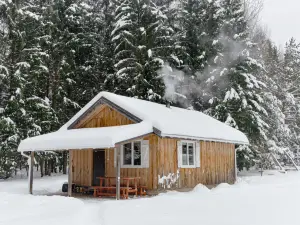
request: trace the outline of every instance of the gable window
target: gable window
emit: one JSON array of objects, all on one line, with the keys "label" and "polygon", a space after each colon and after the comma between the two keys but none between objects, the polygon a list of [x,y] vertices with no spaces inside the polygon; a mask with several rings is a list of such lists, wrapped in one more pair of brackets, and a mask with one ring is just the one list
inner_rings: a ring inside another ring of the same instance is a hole
[{"label": "gable window", "polygon": [[130,142],[123,144],[122,149],[122,165],[131,167],[132,166],[141,166],[142,160],[142,156],[141,141],[132,141],[134,142]]},{"label": "gable window", "polygon": [[178,163],[178,167],[181,168],[193,168],[200,167],[200,143],[196,141],[178,141],[177,145]]}]

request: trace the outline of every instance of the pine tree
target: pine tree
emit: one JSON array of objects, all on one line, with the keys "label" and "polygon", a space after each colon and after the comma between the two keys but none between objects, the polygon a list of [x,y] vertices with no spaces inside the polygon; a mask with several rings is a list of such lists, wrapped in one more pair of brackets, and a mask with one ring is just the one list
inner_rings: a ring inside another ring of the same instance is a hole
[{"label": "pine tree", "polygon": [[[71,53],[69,59],[71,60],[70,65],[71,77],[67,79],[66,88],[61,88],[64,90],[68,90],[71,92],[66,94],[73,97],[74,102],[78,103],[78,105],[84,105],[103,88],[104,81],[107,76],[105,66],[107,66],[107,62],[105,62],[104,51],[104,41],[106,33],[105,20],[104,22],[106,16],[102,7],[109,7],[107,1],[86,1],[84,2],[70,5],[65,12],[66,13],[65,18],[61,18],[66,21],[64,30],[69,32],[66,35],[66,42]],[[73,85],[77,86],[76,92],[72,92]]]},{"label": "pine tree", "polygon": [[299,133],[300,135],[300,112],[299,103],[300,97],[300,91],[299,87],[300,83],[300,76],[299,78],[300,70],[300,44],[293,38],[288,41],[286,45],[285,50],[283,66],[283,75],[279,78],[281,87],[284,91],[283,111],[285,115],[285,121],[288,126],[290,130],[290,134],[289,149],[291,155],[299,154],[300,146]]},{"label": "pine tree", "polygon": [[114,76],[115,72],[114,63],[114,42],[112,41],[111,34],[114,28],[114,13],[116,9],[117,5],[108,0],[104,0],[98,5],[97,12],[101,12],[102,16],[103,25],[101,31],[101,35],[103,38],[101,47],[99,48],[98,55],[96,58],[98,62],[98,74],[103,74],[101,75],[104,79],[103,85],[101,85],[100,90],[105,90],[111,92],[115,92],[115,85]]},{"label": "pine tree", "polygon": [[165,25],[166,17],[156,5],[151,0],[132,1],[126,0],[119,3],[115,13],[116,20],[112,34],[112,39],[115,44],[115,65],[116,70],[115,77],[115,92],[121,94],[154,101],[160,101],[164,95],[164,84],[162,79],[157,72],[170,57],[170,52],[167,51],[171,48],[170,42],[172,30]]},{"label": "pine tree", "polygon": [[[100,90],[105,78],[101,75],[99,65],[101,62],[98,55],[101,44],[101,26],[102,22],[101,14],[96,11],[93,6],[94,2],[53,1],[48,2],[38,1],[38,4],[43,6],[36,9],[40,17],[40,32],[37,38],[41,52],[38,57],[40,64],[39,68],[36,73],[36,93],[34,97],[41,97],[44,99],[43,103],[47,104],[54,116],[49,120],[48,132],[58,129],[64,123],[77,112],[81,105],[85,104]],[[55,156],[50,154],[38,154],[39,161],[46,169],[40,173],[50,174],[47,165],[52,165],[56,157],[59,157],[59,161],[67,161],[67,155],[63,153]],[[64,173],[66,168],[64,167]]]},{"label": "pine tree", "polygon": [[[23,1],[6,1],[4,5],[1,1],[1,24],[6,28],[1,35],[0,41],[6,44],[5,48],[1,48],[0,64],[1,82],[1,102],[0,109],[1,125],[6,132],[1,137],[1,143],[7,143],[8,139],[12,140],[11,135],[15,136],[14,143],[9,145],[3,153],[15,152],[20,140],[28,137],[50,132],[57,129],[79,110],[80,105],[84,105],[97,93],[103,88],[104,82],[107,77],[104,67],[107,67],[106,71],[113,71],[113,67],[102,63],[105,56],[105,50],[109,49],[107,46],[103,47],[103,34],[108,32],[102,19],[105,17],[103,7],[109,5],[109,1],[102,1],[103,5],[95,1],[76,2],[31,0],[29,5]],[[41,154],[36,155],[45,164],[52,165],[48,160],[53,161],[56,156]],[[112,64],[112,56],[106,55],[107,61]],[[20,109],[23,114],[18,113]]]},{"label": "pine tree", "polygon": [[5,177],[9,176],[18,164],[22,163],[21,158],[16,151],[20,140],[29,136],[33,133],[37,133],[38,129],[29,113],[26,110],[26,97],[24,94],[27,84],[26,80],[30,67],[25,58],[24,51],[26,44],[26,38],[30,36],[30,32],[26,33],[24,31],[24,27],[29,24],[26,18],[26,11],[23,7],[23,1],[7,1],[2,5],[3,13],[1,19],[4,27],[7,27],[3,32],[4,41],[7,38],[7,52],[1,58],[1,63],[4,63],[1,66],[1,83],[5,88],[1,98],[3,106],[0,111],[0,128],[3,132],[0,137],[1,141],[0,153],[2,158],[0,166],[0,171],[6,174]]},{"label": "pine tree", "polygon": [[260,153],[272,153],[282,162],[286,161],[287,158],[286,153],[293,157],[296,156],[299,150],[298,129],[297,121],[298,121],[298,106],[296,94],[297,90],[295,83],[298,76],[292,72],[297,69],[297,57],[299,57],[297,50],[297,43],[292,39],[286,46],[286,51],[285,56],[282,61],[278,48],[269,40],[267,40],[261,44],[265,67],[265,71],[263,80],[267,87],[264,90],[262,96],[264,100],[264,106],[269,115],[264,117],[264,121],[270,126],[266,134],[267,135],[267,139],[265,143],[261,145]]},{"label": "pine tree", "polygon": [[259,150],[259,146],[266,138],[266,132],[268,125],[263,121],[263,116],[268,114],[263,106],[263,100],[260,91],[266,85],[260,80],[260,76],[263,66],[259,60],[252,58],[252,49],[255,48],[255,44],[250,42],[248,35],[249,31],[245,20],[243,7],[241,1],[237,0],[223,0],[221,4],[223,19],[220,36],[217,42],[220,43],[220,51],[216,60],[215,58],[216,68],[209,73],[209,77],[206,83],[208,84],[211,98],[208,102],[212,105],[207,111],[209,114],[231,126],[236,128],[247,134],[251,144],[250,148],[244,146],[240,147],[237,153],[239,169],[251,166],[255,157]]},{"label": "pine tree", "polygon": [[177,54],[181,61],[177,67],[185,73],[184,80],[180,83],[179,92],[186,96],[193,108],[197,110],[201,110],[205,109],[205,100],[204,96],[205,92],[204,83],[205,74],[209,73],[211,61],[218,56],[218,47],[216,41],[219,35],[220,24],[221,20],[220,7],[217,0],[212,1],[182,0],[180,6],[178,20],[179,27],[177,47]]},{"label": "pine tree", "polygon": [[270,40],[266,39],[261,41],[260,48],[262,49],[257,48],[261,52],[265,67],[262,77],[263,81],[266,85],[261,94],[264,101],[264,107],[268,114],[263,117],[264,120],[269,126],[266,133],[267,138],[265,140],[260,146],[260,156],[263,165],[264,166],[269,165],[268,169],[274,166],[274,162],[272,157],[270,157],[270,153],[278,157],[282,156],[286,148],[289,141],[289,135],[290,131],[285,123],[285,116],[283,112],[284,91],[283,90],[278,79],[282,74],[282,64],[279,58],[279,53],[277,48],[273,44]]}]

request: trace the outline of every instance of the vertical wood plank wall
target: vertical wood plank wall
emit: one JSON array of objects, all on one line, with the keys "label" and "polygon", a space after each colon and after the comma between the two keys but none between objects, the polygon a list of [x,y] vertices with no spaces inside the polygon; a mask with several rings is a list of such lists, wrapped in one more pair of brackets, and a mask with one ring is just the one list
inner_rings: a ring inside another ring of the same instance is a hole
[{"label": "vertical wood plank wall", "polygon": [[[77,128],[88,128],[99,127],[116,126],[132,124],[135,123],[129,119],[122,114],[114,110],[110,107],[106,105],[102,105],[80,122],[77,126]],[[73,167],[72,182],[81,185],[91,186],[93,179],[93,150],[91,149],[89,150],[73,150],[72,161],[73,159]],[[109,159],[112,164],[112,168],[114,169],[114,165],[113,163],[114,157],[112,154],[112,158],[109,158],[109,153],[113,154],[113,150],[109,150],[111,151],[106,151],[106,163]],[[106,164],[106,171],[111,170]],[[115,176],[115,174],[110,174],[111,176]],[[106,172],[106,176],[109,174]]]},{"label": "vertical wood plank wall", "polygon": [[122,114],[116,111],[110,107],[106,105],[103,105],[97,109],[97,113],[93,113],[93,116],[88,118],[80,123],[78,128],[88,128],[101,127],[116,126],[132,124],[135,123]]},{"label": "vertical wood plank wall", "polygon": [[[174,175],[175,178],[179,171],[179,178],[176,182],[176,185],[181,188],[191,188],[200,183],[207,185],[212,185],[224,182],[233,183],[235,178],[235,148],[234,144],[214,142],[201,141],[200,146],[200,168],[182,168],[178,169],[177,162],[177,143],[178,139],[168,138],[161,138],[154,134],[144,137],[144,140],[149,140],[149,168],[121,168],[121,177],[125,177],[136,176],[141,177],[141,185],[147,186],[148,189],[159,189],[163,187],[159,182],[159,177]],[[89,127],[100,127],[124,125],[135,123],[122,114],[105,105],[97,108],[97,110],[92,116],[88,116],[85,121],[80,122],[78,128]],[[73,182],[77,184],[91,186],[93,174],[93,149],[88,150],[73,150]],[[115,176],[114,157],[114,149],[105,149],[105,172],[106,176]]]},{"label": "vertical wood plank wall", "polygon": [[161,138],[157,137],[158,140],[156,141],[158,148],[153,148],[152,158],[150,165],[153,170],[157,171],[157,176],[153,178],[153,189],[161,188],[161,185],[157,182],[158,177],[168,176],[173,175],[175,178],[179,172],[179,179],[177,185],[181,188],[191,188],[200,183],[207,185],[212,185],[226,182],[232,184],[235,180],[235,148],[234,144],[230,144],[217,142],[200,141],[200,168],[178,168],[177,151],[177,143],[178,139],[168,138]]},{"label": "vertical wood plank wall", "polygon": [[82,185],[87,186],[91,186],[92,182],[93,168],[93,152],[92,148],[87,150],[72,150],[72,157],[73,165],[72,181],[73,183]]},{"label": "vertical wood plank wall", "polygon": [[[154,144],[157,142],[158,136],[152,134],[142,138],[145,140],[149,140],[149,168],[121,168],[121,177],[140,177],[140,184],[144,186],[147,186],[148,189],[153,189],[153,188],[157,182],[157,171],[155,166],[157,163],[155,162],[157,149],[157,145]],[[106,176],[110,177],[114,177],[116,173],[116,169],[114,166],[114,150],[112,149],[106,149]]]},{"label": "vertical wood plank wall", "polygon": [[200,168],[192,169],[188,169],[184,168],[180,169],[180,181],[183,187],[193,187],[199,183],[207,185],[213,185],[226,182],[231,184],[235,182],[235,148],[234,144],[230,144],[217,142],[200,141]]}]

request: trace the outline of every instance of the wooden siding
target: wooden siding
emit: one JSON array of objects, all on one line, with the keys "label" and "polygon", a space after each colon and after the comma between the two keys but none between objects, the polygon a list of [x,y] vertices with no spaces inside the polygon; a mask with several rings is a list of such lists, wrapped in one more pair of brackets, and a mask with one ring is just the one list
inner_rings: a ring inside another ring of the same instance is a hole
[{"label": "wooden siding", "polygon": [[[178,168],[177,161],[177,143],[178,139],[168,138],[161,138],[154,134],[145,136],[143,140],[149,140],[149,168],[121,168],[121,177],[125,177],[136,176],[141,177],[141,185],[147,186],[148,189],[159,189],[164,187],[159,181],[160,177],[172,177],[173,183],[171,186],[165,183],[166,187],[174,188],[178,187],[183,188],[191,188],[200,183],[207,185],[212,185],[224,182],[233,183],[235,178],[235,149],[234,144],[201,141],[200,146],[200,168]],[[122,125],[132,124],[135,123],[122,114],[118,112],[106,105],[102,105],[77,124],[77,128],[117,126]],[[93,150],[73,150],[73,174],[72,179],[74,183],[82,185],[92,185],[93,169]],[[114,149],[105,149],[105,160],[106,176],[115,176],[114,157]],[[177,179],[177,174],[180,177]]]},{"label": "wooden siding", "polygon": [[[183,188],[192,188],[201,183],[207,185],[212,185],[226,182],[232,184],[235,180],[235,148],[234,144],[229,144],[225,143],[201,141],[200,144],[200,168],[178,168],[177,149],[177,143],[178,139],[166,138],[158,138],[158,144],[159,146],[156,153],[157,157],[156,162],[152,161],[150,165],[157,169],[157,175],[160,177],[173,177],[175,180],[178,173],[179,177],[176,183],[171,186],[172,189],[178,187]],[[152,188],[162,188],[163,185],[156,182]],[[172,181],[168,181],[170,185]],[[169,185],[165,183],[165,187]]]},{"label": "wooden siding", "polygon": [[[140,185],[147,186],[148,189],[152,189],[157,186],[157,177],[157,173],[155,165],[157,164],[155,161],[156,157],[157,147],[158,146],[153,143],[156,143],[158,139],[158,136],[152,134],[142,138],[145,140],[149,140],[149,168],[121,168],[121,177],[139,177],[141,178],[140,183]],[[116,175],[116,169],[114,166],[114,150],[112,149],[106,149],[106,176],[111,177]]]},{"label": "wooden siding", "polygon": [[93,151],[94,150],[91,149],[87,150],[71,150],[72,152],[72,182],[78,184],[86,186],[91,186],[92,184],[93,170]]},{"label": "wooden siding", "polygon": [[227,183],[233,184],[235,180],[235,148],[234,144],[221,143],[217,142],[212,142],[200,141],[200,168],[193,169],[181,168],[180,171],[180,181],[183,187],[193,187],[197,184],[200,183],[208,185],[213,185],[226,182]]},{"label": "wooden siding", "polygon": [[[209,142],[201,141],[200,148],[200,168],[178,168],[177,163],[177,139],[165,138],[160,138],[153,134],[144,138],[145,140],[149,140],[149,168],[121,168],[121,177],[127,177],[134,176],[141,177],[141,185],[145,186],[149,189],[176,188],[192,188],[200,183],[207,185],[213,185],[225,182],[232,184],[235,180],[235,165],[234,144],[230,144],[214,142]],[[92,185],[93,169],[93,150],[77,150],[73,152],[73,163],[74,167],[73,172],[73,182],[82,185]],[[114,149],[105,149],[106,170],[105,173],[106,176],[115,176],[116,172],[116,168],[114,166]],[[162,177],[172,177],[173,181],[176,180],[172,185],[170,180],[165,180],[163,185],[158,179]],[[179,179],[176,178],[178,173]]]},{"label": "wooden siding", "polygon": [[101,105],[96,109],[89,115],[81,121],[80,121],[76,127],[77,128],[88,128],[101,127],[116,126],[132,124],[135,123],[122,114],[113,109],[107,105]]},{"label": "wooden siding", "polygon": [[[88,115],[81,121],[77,124],[76,128],[88,128],[99,127],[116,126],[132,124],[135,123],[129,119],[122,114],[116,111],[107,105],[104,104],[99,106],[92,112]],[[73,168],[72,181],[77,184],[91,186],[93,179],[93,150],[91,149],[89,150],[73,150],[73,154],[72,158],[73,162]],[[114,158],[109,158],[109,154],[113,153],[113,149],[106,151],[106,162],[110,161],[112,164],[112,168],[114,168],[113,162]],[[106,176],[108,176],[107,172],[112,170],[106,165]],[[115,177],[115,174],[109,174]]]}]

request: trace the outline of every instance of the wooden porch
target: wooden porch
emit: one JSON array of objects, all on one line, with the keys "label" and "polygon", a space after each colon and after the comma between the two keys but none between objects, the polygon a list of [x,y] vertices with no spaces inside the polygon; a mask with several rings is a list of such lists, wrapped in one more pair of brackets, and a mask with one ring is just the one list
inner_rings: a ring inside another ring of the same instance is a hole
[{"label": "wooden porch", "polygon": [[[115,182],[117,178],[115,177],[97,177],[100,181],[100,185],[94,186],[84,186],[73,184],[72,185],[72,195],[76,196],[89,197],[87,196],[94,197],[117,197],[117,189],[116,182]],[[121,177],[120,180],[121,180],[120,187],[120,197],[123,199],[128,199],[130,195],[136,197],[146,196],[147,192],[147,188],[145,186],[141,186],[139,180],[140,182],[140,177]]]},{"label": "wooden porch", "polygon": [[[70,158],[69,165],[72,169],[69,171],[68,184],[73,184],[68,186],[68,196],[72,196],[72,186],[75,185],[81,188],[80,192],[85,193],[93,192],[93,197],[114,197],[117,199],[128,199],[129,195],[140,196],[145,196],[147,188],[145,184],[147,177],[145,176],[141,177],[134,174],[130,176],[121,175],[121,168],[120,145],[117,145],[115,149],[110,148],[108,149],[99,149],[77,150],[69,150]],[[102,153],[100,157],[96,153]],[[138,171],[141,169],[130,169],[133,170]],[[110,176],[113,175],[112,170],[115,176]],[[144,175],[139,173],[137,174]],[[97,175],[101,174],[101,176]]]}]

